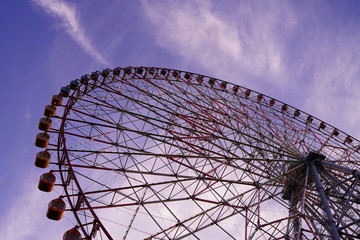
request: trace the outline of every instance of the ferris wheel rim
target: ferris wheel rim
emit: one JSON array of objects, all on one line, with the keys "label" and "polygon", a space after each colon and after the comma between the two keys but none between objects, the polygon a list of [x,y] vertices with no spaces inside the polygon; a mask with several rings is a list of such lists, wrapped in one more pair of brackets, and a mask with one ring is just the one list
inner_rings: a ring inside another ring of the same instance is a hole
[{"label": "ferris wheel rim", "polygon": [[[225,86],[227,85],[236,86],[240,88],[245,91],[249,90],[251,94],[255,94],[269,100],[274,100],[282,106],[287,106],[287,112],[290,108],[294,114],[297,110],[301,114],[312,118],[313,119],[309,124],[313,124],[313,120],[318,123],[322,123],[326,124],[326,127],[338,132],[337,136],[338,135],[342,135],[345,143],[347,139],[351,139],[351,145],[355,146],[359,145],[359,141],[356,139],[339,130],[331,125],[324,122],[317,118],[289,105],[268,96],[252,90],[218,79],[213,78],[206,76],[188,72],[171,69],[164,68],[144,67],[137,67],[135,68],[117,68],[109,71],[113,71],[116,69],[124,70],[125,69],[132,69],[129,71],[135,71],[140,68],[147,69],[153,68],[157,71],[165,70],[169,72],[173,72],[175,71],[182,75],[189,74],[196,76],[200,76],[205,79],[209,80],[212,79],[216,82],[226,83]],[[79,183],[76,179],[76,175],[72,173],[73,180],[75,180],[77,186],[79,191],[79,196],[83,197],[85,202],[99,226],[103,231],[106,236],[111,239],[110,235],[102,224],[100,220],[92,209],[91,205],[87,201]],[[66,143],[62,141],[66,140],[66,134],[63,130],[59,135],[58,146],[63,146],[62,151],[58,150],[58,156],[60,160],[64,154],[70,171],[73,171],[72,164],[70,160],[67,152]],[[74,91],[70,97],[71,101],[69,100],[64,110],[64,114],[62,118],[61,128],[63,129],[69,112],[73,104],[77,101],[80,87],[82,86],[81,84],[85,84],[85,82],[80,84],[78,89]],[[72,204],[66,187],[64,187],[66,194],[68,198],[68,202],[71,204],[71,208],[80,226],[81,222],[76,213],[76,207]],[[63,163],[59,163],[59,170],[61,174],[62,181],[65,182],[61,167]],[[83,230],[83,234],[87,234],[85,230]],[[221,90],[220,87],[216,90]]]}]

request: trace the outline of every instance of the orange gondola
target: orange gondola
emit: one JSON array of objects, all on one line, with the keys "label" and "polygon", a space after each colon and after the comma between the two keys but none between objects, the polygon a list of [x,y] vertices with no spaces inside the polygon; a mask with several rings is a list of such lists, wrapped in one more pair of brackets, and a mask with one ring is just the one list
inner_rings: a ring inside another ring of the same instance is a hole
[{"label": "orange gondola", "polygon": [[50,192],[52,191],[55,184],[56,179],[55,175],[51,172],[49,172],[41,175],[39,180],[38,189],[45,192]]},{"label": "orange gondola", "polygon": [[65,234],[63,236],[63,240],[79,240],[81,239],[81,235],[79,231],[78,232],[77,228],[73,228],[65,232]]},{"label": "orange gondola", "polygon": [[35,144],[36,146],[42,148],[46,148],[48,145],[50,137],[47,133],[39,133],[38,135],[37,133]]},{"label": "orange gondola", "polygon": [[56,112],[56,107],[52,105],[47,105],[45,108],[44,112],[44,116],[51,117],[55,116]]},{"label": "orange gondola", "polygon": [[60,198],[58,198],[53,200],[49,203],[48,208],[46,215],[49,219],[54,220],[60,220],[62,217],[66,207],[65,202]]},{"label": "orange gondola", "polygon": [[54,95],[52,98],[51,104],[55,106],[59,106],[63,103],[62,102],[63,99],[61,95]]},{"label": "orange gondola", "polygon": [[53,121],[49,118],[44,118],[46,117],[42,118],[41,118],[39,122],[38,129],[45,131],[46,131],[50,130],[52,122]]},{"label": "orange gondola", "polygon": [[41,151],[36,154],[35,162],[35,166],[39,167],[40,168],[47,168],[49,164],[51,156],[49,152],[45,151]]}]

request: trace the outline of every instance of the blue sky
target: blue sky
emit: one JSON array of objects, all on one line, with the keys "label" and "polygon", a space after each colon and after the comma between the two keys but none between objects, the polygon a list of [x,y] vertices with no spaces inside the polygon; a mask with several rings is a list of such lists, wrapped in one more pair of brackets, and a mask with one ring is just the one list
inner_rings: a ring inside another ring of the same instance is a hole
[{"label": "blue sky", "polygon": [[38,121],[42,115],[44,106],[50,102],[51,96],[70,81],[95,70],[118,66],[158,66],[190,71],[223,79],[274,97],[320,118],[359,139],[360,131],[358,124],[360,117],[359,104],[360,90],[360,1],[282,1],[278,0],[240,1],[207,1],[203,0],[191,1],[178,0],[168,1],[77,0],[20,0],[16,1],[1,1],[0,6],[0,24],[2,31],[0,39],[0,63],[2,90],[0,97],[3,107],[0,127],[1,135],[0,142],[3,166],[0,170],[1,202],[0,231],[5,239],[60,239],[64,231],[73,225],[68,219],[55,223],[45,218],[46,204],[57,195],[37,192],[37,179],[43,171],[33,165],[35,155],[38,150],[33,144],[37,130]]}]

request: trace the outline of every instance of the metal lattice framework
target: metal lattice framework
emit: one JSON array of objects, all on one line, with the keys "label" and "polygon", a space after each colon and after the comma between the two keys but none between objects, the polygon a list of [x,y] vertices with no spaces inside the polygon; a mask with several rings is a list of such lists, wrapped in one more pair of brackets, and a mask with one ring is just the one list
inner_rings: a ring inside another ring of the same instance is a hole
[{"label": "metal lattice framework", "polygon": [[359,141],[324,122],[284,103],[254,91],[217,79],[188,72],[161,68],[129,67],[110,69],[83,76],[64,103],[58,107],[57,114],[51,117],[54,126],[47,132],[50,136],[50,144],[47,149],[58,161],[50,162],[56,167],[52,171],[61,182],[64,194],[60,197],[66,200],[66,211],[73,212],[83,239],[348,239],[360,239],[359,182]]}]

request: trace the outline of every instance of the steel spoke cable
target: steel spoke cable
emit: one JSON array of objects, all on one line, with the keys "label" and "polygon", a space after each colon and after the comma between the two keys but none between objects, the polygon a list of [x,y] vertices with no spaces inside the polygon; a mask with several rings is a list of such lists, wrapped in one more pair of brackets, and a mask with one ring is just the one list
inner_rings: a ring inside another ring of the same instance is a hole
[{"label": "steel spoke cable", "polygon": [[[170,93],[168,93],[168,96],[171,97],[173,95]],[[200,92],[198,93],[202,94],[204,93]],[[185,101],[186,101],[186,99],[182,99]]]},{"label": "steel spoke cable", "polygon": [[[359,168],[354,159],[359,159],[357,141],[318,119],[285,104],[248,89],[205,76],[168,69],[152,68],[119,68],[119,70],[104,70],[99,77],[87,76],[88,81],[83,80],[66,103],[60,106],[54,125],[49,132],[50,136],[59,136],[57,145],[52,143],[47,151],[58,154],[58,162],[50,162],[58,166],[66,197],[85,238],[91,238],[97,232],[99,238],[109,238],[113,235],[99,218],[111,220],[110,209],[117,209],[119,219],[124,215],[121,237],[142,236],[153,236],[158,239],[166,238],[179,239],[183,238],[200,239],[208,229],[216,229],[221,237],[231,238],[245,229],[245,237],[276,239],[287,236],[310,238],[315,234],[322,238],[329,235],[318,192],[307,173],[300,173],[306,169],[307,154],[317,150],[326,157],[326,161],[353,168]],[[331,211],[345,209],[334,214],[334,219],[344,227],[343,234],[355,234],[357,217],[357,206],[353,196],[359,193],[359,189],[353,178],[333,168],[330,175],[319,170],[320,176]],[[140,216],[153,227],[153,231],[137,232]],[[193,209],[177,217],[177,207],[181,207],[187,204]],[[302,200],[286,200],[286,190],[290,195],[289,199],[298,198]],[[291,184],[301,187],[297,190],[291,190]],[[289,217],[290,227],[286,226],[285,216]],[[345,205],[339,202],[343,197]]]},{"label": "steel spoke cable", "polygon": [[170,96],[171,96],[171,95],[170,94]]},{"label": "steel spoke cable", "polygon": [[[230,109],[237,111],[235,110],[236,108],[236,106],[232,106],[234,107]],[[231,104],[233,102],[229,101],[227,102]],[[200,91],[199,92],[200,94],[204,94]],[[238,99],[241,104],[240,98],[238,98]],[[276,144],[276,142],[273,142],[273,144]],[[227,107],[229,107],[228,104]],[[204,95],[204,97],[205,97],[205,96]],[[237,95],[237,97],[238,97],[238,96]],[[265,129],[266,131],[266,128]]]}]

